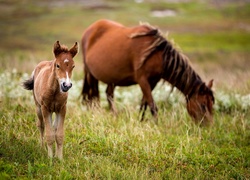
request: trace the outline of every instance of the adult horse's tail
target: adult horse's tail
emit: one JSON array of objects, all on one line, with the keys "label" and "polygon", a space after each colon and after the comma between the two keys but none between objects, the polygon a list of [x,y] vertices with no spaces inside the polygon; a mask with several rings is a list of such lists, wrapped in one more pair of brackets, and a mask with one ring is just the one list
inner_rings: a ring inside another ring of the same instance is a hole
[{"label": "adult horse's tail", "polygon": [[31,78],[23,82],[23,85],[24,89],[29,90],[33,90],[34,86],[34,80],[33,75]]},{"label": "adult horse's tail", "polygon": [[86,102],[88,105],[92,105],[93,101],[99,101],[99,97],[98,80],[95,78],[94,78],[92,74],[88,71],[86,67],[85,68],[84,73],[84,77],[82,93],[82,103]]}]

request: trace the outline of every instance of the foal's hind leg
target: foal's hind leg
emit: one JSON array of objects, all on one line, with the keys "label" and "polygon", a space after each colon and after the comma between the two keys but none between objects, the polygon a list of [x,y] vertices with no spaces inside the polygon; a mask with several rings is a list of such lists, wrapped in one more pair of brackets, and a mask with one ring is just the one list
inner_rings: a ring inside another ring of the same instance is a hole
[{"label": "foal's hind leg", "polygon": [[114,104],[114,93],[115,85],[113,84],[108,84],[106,91],[107,100],[109,104],[110,109],[115,113],[116,113],[115,105]]}]

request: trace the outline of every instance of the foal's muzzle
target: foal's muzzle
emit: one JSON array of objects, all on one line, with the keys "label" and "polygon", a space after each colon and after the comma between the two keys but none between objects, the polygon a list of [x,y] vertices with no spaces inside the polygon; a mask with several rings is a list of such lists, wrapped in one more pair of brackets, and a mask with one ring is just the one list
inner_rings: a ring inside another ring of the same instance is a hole
[{"label": "foal's muzzle", "polygon": [[63,92],[67,92],[72,86],[72,83],[67,83],[63,82],[61,85],[61,88]]}]

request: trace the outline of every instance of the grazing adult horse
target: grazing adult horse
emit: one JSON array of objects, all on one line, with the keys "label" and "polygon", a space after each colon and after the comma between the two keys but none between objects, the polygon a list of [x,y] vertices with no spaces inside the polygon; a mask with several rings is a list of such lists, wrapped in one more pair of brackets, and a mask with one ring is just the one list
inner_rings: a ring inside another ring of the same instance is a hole
[{"label": "grazing adult horse", "polygon": [[157,123],[157,108],[153,98],[151,92],[159,81],[162,78],[178,88],[186,97],[187,107],[188,112],[195,122],[202,124],[211,124],[213,121],[212,109],[213,110],[214,97],[211,89],[213,82],[212,80],[206,85],[188,63],[188,58],[176,50],[170,42],[162,36],[158,29],[146,24],[133,27],[126,27],[119,23],[108,20],[99,20],[86,29],[82,38],[82,45],[84,68],[85,74],[82,92],[83,100],[91,104],[95,100],[99,100],[98,79],[108,85],[106,90],[107,98],[110,108],[115,111],[113,102],[115,86],[127,86],[135,84],[139,84],[143,95],[140,111],[143,110],[142,115],[142,120],[147,106],[149,106],[152,114],[155,118]]},{"label": "grazing adult horse", "polygon": [[[77,42],[70,50],[65,45],[60,45],[58,40],[54,45],[54,50],[55,59],[51,61],[43,61],[38,64],[35,68],[30,79],[26,80],[23,84],[24,88],[28,90],[33,90],[33,94],[36,106],[36,111],[38,118],[37,125],[40,131],[40,136],[42,147],[44,144],[44,136],[47,142],[48,154],[49,157],[53,157],[53,151],[52,146],[56,140],[56,155],[59,159],[63,159],[64,122],[66,111],[66,106],[68,94],[68,90],[72,87],[71,78],[73,68],[75,67],[73,57],[77,54],[78,50]],[[56,115],[54,123],[52,126],[52,114],[55,111]]]}]

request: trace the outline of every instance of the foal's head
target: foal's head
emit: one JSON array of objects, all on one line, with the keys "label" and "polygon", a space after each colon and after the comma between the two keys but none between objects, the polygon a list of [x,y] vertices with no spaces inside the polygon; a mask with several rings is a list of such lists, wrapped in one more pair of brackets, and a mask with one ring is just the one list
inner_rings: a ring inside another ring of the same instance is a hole
[{"label": "foal's head", "polygon": [[62,45],[62,47],[59,43],[59,41],[57,41],[54,45],[54,49],[55,61],[54,65],[56,77],[59,83],[61,92],[67,92],[72,86],[71,80],[70,80],[72,73],[73,68],[75,67],[73,57],[77,54],[78,50],[77,41],[75,44],[69,51],[66,46]]},{"label": "foal's head", "polygon": [[213,110],[214,98],[213,93],[211,89],[213,84],[213,80],[211,80],[206,86],[204,82],[201,86],[200,86],[196,93],[194,93],[191,97],[187,98],[187,108],[188,112],[195,122],[202,125],[211,125],[213,122]]}]

